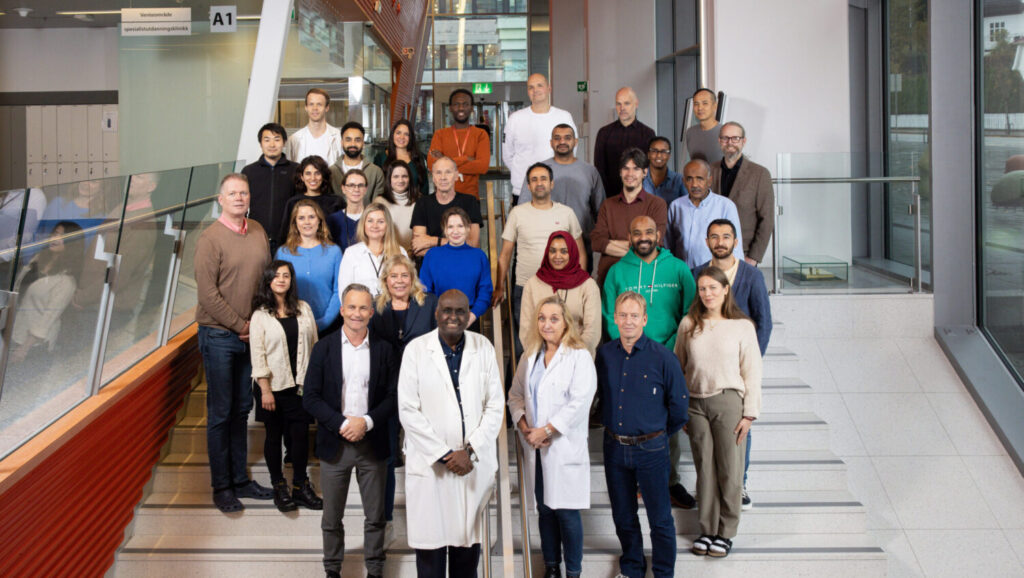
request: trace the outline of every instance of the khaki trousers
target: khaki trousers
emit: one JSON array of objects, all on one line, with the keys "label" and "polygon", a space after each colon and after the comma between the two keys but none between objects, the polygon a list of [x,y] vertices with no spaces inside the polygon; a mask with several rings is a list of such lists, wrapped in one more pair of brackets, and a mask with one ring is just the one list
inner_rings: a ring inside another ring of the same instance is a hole
[{"label": "khaki trousers", "polygon": [[687,429],[697,475],[696,489],[701,533],[713,536],[717,535],[730,539],[736,536],[741,512],[743,471],[746,439],[743,444],[737,445],[734,430],[742,417],[743,402],[740,392],[730,389],[712,397],[701,399],[690,397]]}]

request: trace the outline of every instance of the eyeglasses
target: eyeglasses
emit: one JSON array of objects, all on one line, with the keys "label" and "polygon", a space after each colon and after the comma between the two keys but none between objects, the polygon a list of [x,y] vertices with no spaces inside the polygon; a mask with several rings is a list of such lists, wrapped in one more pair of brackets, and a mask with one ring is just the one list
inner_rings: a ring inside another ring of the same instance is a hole
[{"label": "eyeglasses", "polygon": [[649,149],[648,153],[652,155],[669,155],[671,151],[666,149]]},{"label": "eyeglasses", "polygon": [[741,142],[746,137],[740,136],[719,136],[719,141],[723,143],[730,143],[737,144]]},{"label": "eyeglasses", "polygon": [[345,184],[344,186],[348,188],[355,189],[364,189],[368,188],[366,184]]}]

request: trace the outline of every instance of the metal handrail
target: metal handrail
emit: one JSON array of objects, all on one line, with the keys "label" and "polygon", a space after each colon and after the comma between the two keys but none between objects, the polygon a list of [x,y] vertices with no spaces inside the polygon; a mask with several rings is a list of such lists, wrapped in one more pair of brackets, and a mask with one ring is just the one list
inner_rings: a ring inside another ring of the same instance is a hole
[{"label": "metal handrail", "polygon": [[[788,184],[869,184],[910,183],[912,204],[908,208],[914,219],[914,277],[911,281],[912,290],[916,293],[923,292],[923,258],[921,234],[921,199],[918,189],[921,176],[891,176],[889,177],[808,177],[788,178],[780,177],[771,179],[773,185]],[[780,219],[776,218],[772,238],[772,293],[782,294],[779,241]],[[774,197],[774,214],[778,217],[784,215],[784,207],[779,202],[777,193]],[[781,170],[781,163],[778,168]]]}]

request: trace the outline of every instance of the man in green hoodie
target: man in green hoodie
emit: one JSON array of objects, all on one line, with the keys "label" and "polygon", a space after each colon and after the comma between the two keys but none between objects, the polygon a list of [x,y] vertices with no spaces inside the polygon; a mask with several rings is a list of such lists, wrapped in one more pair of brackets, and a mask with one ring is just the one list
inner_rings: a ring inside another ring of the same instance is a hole
[{"label": "man in green hoodie", "polygon": [[670,348],[674,347],[679,323],[687,311],[696,293],[696,287],[691,271],[685,262],[673,256],[669,250],[659,246],[660,234],[653,219],[647,216],[638,216],[630,224],[630,251],[611,267],[605,280],[602,307],[606,330],[612,339],[619,339],[618,330],[614,320],[614,306],[616,297],[627,290],[636,291],[646,299],[649,322],[645,330],[647,337]]},{"label": "man in green hoodie", "polygon": [[[631,221],[629,228],[630,250],[609,269],[604,284],[602,309],[606,330],[613,340],[619,338],[619,332],[614,320],[615,303],[617,296],[626,291],[634,291],[643,296],[647,303],[647,323],[644,332],[648,338],[674,349],[678,327],[696,294],[696,285],[690,269],[685,262],[673,256],[669,249],[660,247],[661,237],[654,220],[648,216],[638,216]],[[672,465],[669,483],[669,491],[672,505],[691,510],[697,502],[682,485],[678,472],[681,449],[687,442],[686,434],[680,431],[670,437],[670,461]]]}]

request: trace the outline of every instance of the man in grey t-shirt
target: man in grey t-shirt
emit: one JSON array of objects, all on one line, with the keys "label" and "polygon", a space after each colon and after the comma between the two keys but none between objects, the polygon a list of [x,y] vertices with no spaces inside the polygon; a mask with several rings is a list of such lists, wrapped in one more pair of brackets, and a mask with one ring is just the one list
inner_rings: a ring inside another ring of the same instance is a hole
[{"label": "man in grey t-shirt", "polygon": [[680,157],[680,163],[684,164],[687,160],[702,159],[711,164],[718,162],[722,159],[722,152],[718,141],[720,125],[715,117],[717,110],[717,99],[715,93],[706,87],[696,90],[692,98],[694,115],[700,123],[687,129],[684,136],[684,143],[687,154]]},{"label": "man in grey t-shirt", "polygon": [[[577,139],[573,127],[567,124],[559,124],[552,129],[551,145],[555,156],[541,162],[552,168],[554,178],[551,199],[555,202],[564,204],[570,207],[576,215],[582,230],[588,265],[592,266],[594,261],[590,244],[590,234],[594,227],[599,208],[605,199],[605,191],[601,177],[595,166],[576,158],[573,152],[577,144]],[[518,204],[522,205],[531,202],[531,197],[529,188],[524,179]]]}]

